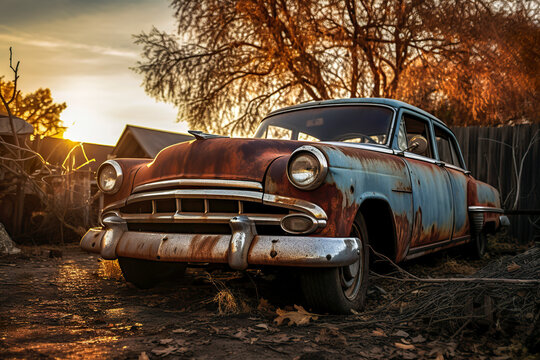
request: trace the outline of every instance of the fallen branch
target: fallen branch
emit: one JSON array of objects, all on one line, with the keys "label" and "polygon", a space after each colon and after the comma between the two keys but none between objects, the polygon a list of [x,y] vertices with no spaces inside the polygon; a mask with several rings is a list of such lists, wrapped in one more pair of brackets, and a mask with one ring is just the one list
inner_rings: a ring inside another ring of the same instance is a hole
[{"label": "fallen branch", "polygon": [[386,279],[399,281],[406,282],[413,282],[436,283],[448,283],[453,282],[472,283],[476,282],[481,283],[502,283],[523,285],[536,284],[540,284],[540,279],[518,279],[496,278],[419,278],[415,276],[414,278],[399,278],[391,276],[379,274],[374,272],[369,273],[375,276]]}]

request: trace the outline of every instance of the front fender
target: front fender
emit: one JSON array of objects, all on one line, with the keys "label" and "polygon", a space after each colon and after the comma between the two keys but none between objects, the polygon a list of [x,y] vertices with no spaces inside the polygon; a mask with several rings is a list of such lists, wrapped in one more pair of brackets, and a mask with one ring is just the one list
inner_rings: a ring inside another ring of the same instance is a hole
[{"label": "front fender", "polygon": [[143,166],[150,163],[152,161],[149,159],[114,159],[120,166],[124,175],[123,182],[118,192],[113,194],[104,194],[104,210],[109,205],[118,203],[120,201],[124,201],[130,194],[132,190],[134,178],[138,170]]},{"label": "front fender", "polygon": [[366,200],[373,199],[381,200],[388,204],[392,212],[392,224],[400,224],[399,231],[395,232],[400,249],[405,248],[409,240],[413,220],[412,207],[412,193],[409,173],[404,161],[395,155],[365,150],[347,146],[342,147],[324,144],[317,145],[327,158],[329,166],[327,177],[321,186],[315,190],[307,191],[296,189],[289,181],[286,173],[289,156],[285,156],[274,161],[269,168],[265,180],[265,193],[269,193],[307,200],[316,204],[323,208],[328,217],[327,226],[319,231],[326,236],[348,236],[357,213],[361,206]]}]

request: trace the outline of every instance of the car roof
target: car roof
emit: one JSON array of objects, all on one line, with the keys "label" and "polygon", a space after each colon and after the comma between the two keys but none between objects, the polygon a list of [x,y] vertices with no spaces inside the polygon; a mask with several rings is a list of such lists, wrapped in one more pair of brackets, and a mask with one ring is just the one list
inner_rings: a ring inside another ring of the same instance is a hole
[{"label": "car roof", "polygon": [[281,113],[303,109],[323,106],[338,105],[370,104],[386,105],[397,109],[404,108],[421,114],[433,120],[446,127],[446,124],[431,114],[421,109],[407,103],[398,100],[383,98],[346,98],[344,99],[339,99],[320,101],[312,101],[282,108],[270,112],[267,116],[275,115]]}]

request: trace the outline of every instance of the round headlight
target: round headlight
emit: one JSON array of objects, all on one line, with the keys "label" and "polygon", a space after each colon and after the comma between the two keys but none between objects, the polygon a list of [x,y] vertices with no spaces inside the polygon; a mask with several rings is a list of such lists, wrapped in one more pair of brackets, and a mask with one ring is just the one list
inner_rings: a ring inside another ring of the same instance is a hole
[{"label": "round headlight", "polygon": [[291,183],[296,187],[303,190],[311,190],[317,188],[322,183],[326,176],[327,172],[327,163],[326,159],[320,150],[312,146],[304,146],[294,151],[288,163],[287,172],[288,177]]},{"label": "round headlight", "polygon": [[97,183],[100,190],[104,192],[109,194],[116,193],[119,189],[121,185],[123,179],[123,175],[122,170],[120,166],[116,161],[108,160],[102,164],[98,170],[97,177]]}]

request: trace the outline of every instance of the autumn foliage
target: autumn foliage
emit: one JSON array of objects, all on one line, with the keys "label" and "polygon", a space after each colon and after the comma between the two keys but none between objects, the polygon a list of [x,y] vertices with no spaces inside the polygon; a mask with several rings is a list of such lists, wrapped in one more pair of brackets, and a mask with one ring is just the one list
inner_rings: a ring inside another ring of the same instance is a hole
[{"label": "autumn foliage", "polygon": [[[56,136],[61,137],[66,128],[60,118],[60,114],[66,107],[66,103],[55,103],[52,97],[50,88],[41,88],[33,92],[25,94],[18,92],[10,106],[12,114],[25,120],[31,124],[34,128],[34,135],[45,136]],[[5,81],[0,77],[0,88],[5,98],[11,98],[14,90],[14,85],[13,81]],[[0,103],[0,111],[7,112],[3,104]]]},{"label": "autumn foliage", "polygon": [[135,69],[144,76],[145,90],[152,96],[177,105],[179,119],[187,120],[192,128],[248,135],[255,129],[261,117],[271,109],[304,101],[346,97],[388,97],[403,100],[433,112],[451,125],[492,124],[538,120],[540,30],[537,2],[526,1],[396,0],[237,0],[172,0],[178,27],[176,33],[170,34],[156,29],[136,36],[136,42],[142,46],[142,59]]}]

